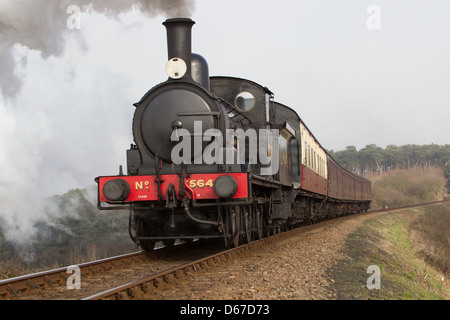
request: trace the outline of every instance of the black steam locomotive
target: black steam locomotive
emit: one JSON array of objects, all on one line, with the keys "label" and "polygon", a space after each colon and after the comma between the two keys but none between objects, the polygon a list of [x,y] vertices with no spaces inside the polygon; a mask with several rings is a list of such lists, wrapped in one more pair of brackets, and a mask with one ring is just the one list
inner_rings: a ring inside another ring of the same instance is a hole
[{"label": "black steam locomotive", "polygon": [[273,94],[269,89],[249,80],[230,77],[210,77],[206,60],[200,56],[191,52],[191,30],[194,23],[190,18],[168,19],[164,24],[167,29],[169,61],[166,66],[169,79],[153,88],[137,103],[133,123],[134,143],[127,152],[127,174],[120,173],[116,176],[98,177],[98,207],[103,210],[130,209],[129,232],[132,239],[145,250],[152,250],[156,242],[161,241],[166,245],[173,245],[175,240],[188,241],[198,238],[224,238],[226,246],[234,246],[291,228],[300,223],[312,223],[346,214],[367,211],[371,201],[371,182],[344,170],[322,147],[293,109],[274,101]]}]

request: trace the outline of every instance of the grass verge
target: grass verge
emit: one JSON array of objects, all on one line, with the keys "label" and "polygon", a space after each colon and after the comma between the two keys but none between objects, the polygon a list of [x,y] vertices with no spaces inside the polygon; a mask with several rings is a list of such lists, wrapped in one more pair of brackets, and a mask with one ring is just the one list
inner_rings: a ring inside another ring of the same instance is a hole
[{"label": "grass verge", "polygon": [[[395,300],[433,300],[450,299],[450,293],[442,280],[443,272],[435,269],[429,262],[424,260],[416,243],[422,243],[424,238],[429,239],[431,234],[421,233],[419,238],[416,233],[413,240],[411,229],[412,222],[427,218],[427,214],[439,211],[443,220],[449,219],[449,214],[443,216],[443,212],[450,212],[450,205],[446,204],[436,211],[439,206],[433,207],[425,207],[394,211],[383,216],[365,221],[356,231],[348,236],[345,242],[344,254],[346,258],[337,262],[327,273],[332,280],[338,299],[354,300],[378,299]],[[368,279],[373,273],[367,273],[369,266],[378,266],[380,271],[380,289],[369,290],[367,286]],[[448,236],[448,229],[444,234]]]}]

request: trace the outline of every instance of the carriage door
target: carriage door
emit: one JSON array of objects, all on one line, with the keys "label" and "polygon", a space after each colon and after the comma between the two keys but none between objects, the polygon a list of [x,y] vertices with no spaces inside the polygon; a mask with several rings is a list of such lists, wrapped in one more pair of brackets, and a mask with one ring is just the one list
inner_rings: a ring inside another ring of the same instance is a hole
[{"label": "carriage door", "polygon": [[279,144],[279,162],[280,166],[279,173],[279,181],[287,185],[292,185],[292,172],[293,168],[292,157],[292,153],[291,146],[296,145],[291,143],[292,139],[295,139],[295,129],[286,121],[282,126],[280,131]]}]

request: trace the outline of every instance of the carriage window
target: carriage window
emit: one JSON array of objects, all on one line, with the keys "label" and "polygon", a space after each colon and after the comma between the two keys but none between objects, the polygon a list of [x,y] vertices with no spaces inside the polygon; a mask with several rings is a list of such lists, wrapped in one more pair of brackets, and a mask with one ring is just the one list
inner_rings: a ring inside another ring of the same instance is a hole
[{"label": "carriage window", "polygon": [[241,93],[237,95],[235,101],[235,105],[240,111],[247,112],[251,110],[255,106],[255,102],[256,102],[255,98],[252,93],[246,92],[241,92]]}]

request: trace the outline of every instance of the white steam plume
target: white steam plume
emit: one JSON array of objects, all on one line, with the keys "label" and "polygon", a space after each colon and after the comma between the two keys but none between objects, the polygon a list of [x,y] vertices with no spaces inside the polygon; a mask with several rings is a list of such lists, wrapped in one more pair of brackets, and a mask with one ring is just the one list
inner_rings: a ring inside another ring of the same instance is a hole
[{"label": "white steam plume", "polygon": [[161,15],[168,17],[184,17],[191,16],[195,8],[194,0],[60,0],[1,0],[0,5],[0,91],[5,97],[12,98],[18,93],[23,82],[18,69],[19,65],[15,62],[16,58],[14,47],[20,45],[40,52],[43,58],[47,58],[51,56],[59,57],[64,51],[66,34],[71,31],[66,24],[70,18],[68,11],[69,7],[74,6],[78,7],[82,13],[93,11],[115,18],[120,14],[134,10],[138,10],[150,17]]},{"label": "white steam plume", "polygon": [[192,15],[195,8],[194,0],[30,0],[0,0],[0,169],[0,225],[10,239],[22,240],[33,231],[34,220],[43,218],[46,209],[42,196],[48,196],[48,185],[55,186],[50,192],[64,194],[67,190],[60,186],[80,185],[83,177],[88,177],[92,184],[96,175],[117,173],[98,170],[109,163],[116,161],[117,150],[122,156],[129,145],[131,129],[130,124],[133,99],[126,90],[130,87],[130,79],[107,69],[112,62],[108,61],[92,70],[87,67],[94,63],[81,59],[75,66],[81,70],[72,83],[60,83],[65,76],[70,78],[73,73],[58,75],[65,72],[67,55],[77,55],[77,50],[69,50],[71,45],[81,49],[87,58],[92,58],[91,52],[102,53],[102,43],[87,50],[88,39],[97,30],[90,30],[89,34],[68,29],[67,22],[70,15],[66,10],[72,5],[80,7],[82,15],[97,16],[101,14],[113,19],[120,19],[122,13],[131,13],[139,11],[145,16],[188,17]]}]

